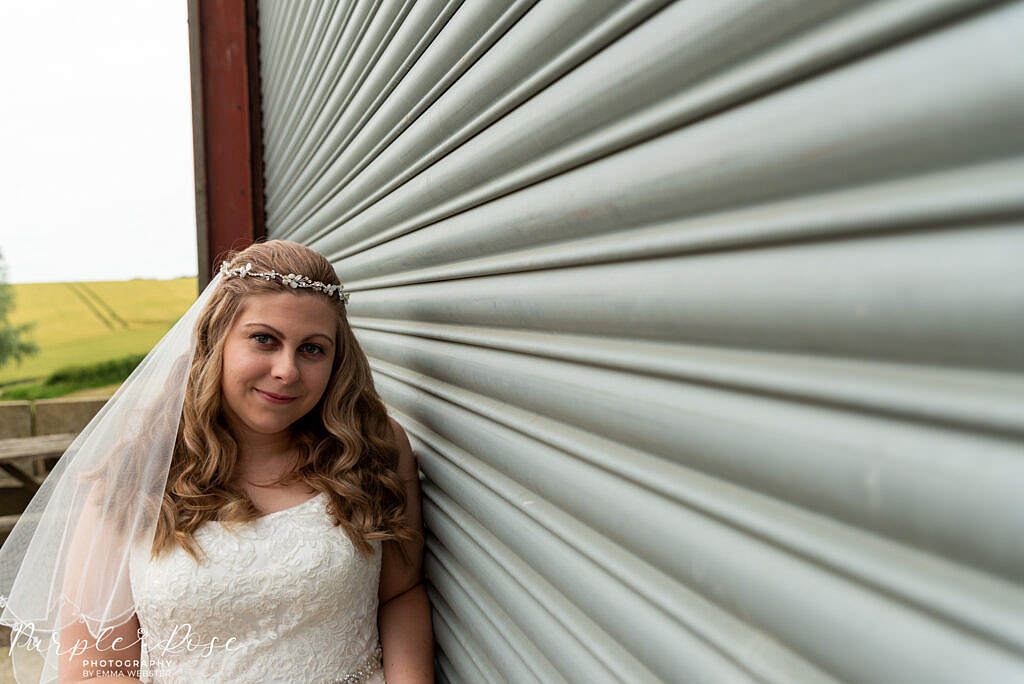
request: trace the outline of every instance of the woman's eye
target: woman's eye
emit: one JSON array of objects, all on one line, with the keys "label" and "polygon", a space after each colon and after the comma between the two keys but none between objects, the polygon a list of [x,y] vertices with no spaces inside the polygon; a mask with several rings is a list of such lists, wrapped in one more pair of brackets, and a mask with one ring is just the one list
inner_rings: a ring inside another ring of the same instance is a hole
[{"label": "woman's eye", "polygon": [[[271,335],[267,334],[261,334],[257,333],[250,336],[250,338],[256,340],[259,346],[267,346],[274,342],[275,338]],[[306,343],[299,348],[305,349],[307,353],[315,355],[321,355],[325,353],[323,349],[320,345],[312,343]]]}]

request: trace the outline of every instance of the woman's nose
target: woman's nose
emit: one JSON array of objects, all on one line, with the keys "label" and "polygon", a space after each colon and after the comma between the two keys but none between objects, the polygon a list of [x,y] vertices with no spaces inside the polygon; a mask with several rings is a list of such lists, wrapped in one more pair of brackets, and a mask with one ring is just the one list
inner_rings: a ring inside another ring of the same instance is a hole
[{"label": "woman's nose", "polygon": [[275,356],[272,372],[273,376],[285,384],[293,382],[297,380],[299,376],[298,367],[292,354],[287,351],[283,351]]}]

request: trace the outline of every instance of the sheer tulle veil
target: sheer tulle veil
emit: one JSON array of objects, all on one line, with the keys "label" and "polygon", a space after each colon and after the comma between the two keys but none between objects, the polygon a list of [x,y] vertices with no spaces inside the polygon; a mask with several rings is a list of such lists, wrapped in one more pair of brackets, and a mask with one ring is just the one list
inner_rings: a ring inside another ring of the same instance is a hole
[{"label": "sheer tulle veil", "polygon": [[[17,683],[57,681],[58,658],[66,657],[73,645],[60,643],[60,629],[76,621],[84,622],[94,638],[131,618],[136,610],[129,579],[129,557],[135,544],[149,554],[181,416],[191,361],[196,347],[195,330],[197,320],[223,276],[217,273],[190,308],[166,334],[66,450],[27,507],[0,550],[0,623],[12,628],[12,655]],[[31,673],[25,657],[46,658],[41,677]]]}]

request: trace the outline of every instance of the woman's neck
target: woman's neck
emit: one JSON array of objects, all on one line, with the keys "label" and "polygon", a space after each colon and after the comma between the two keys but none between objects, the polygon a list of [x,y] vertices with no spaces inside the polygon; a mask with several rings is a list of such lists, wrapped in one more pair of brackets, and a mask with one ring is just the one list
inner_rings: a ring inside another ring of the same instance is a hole
[{"label": "woman's neck", "polygon": [[239,450],[235,473],[238,480],[247,482],[253,486],[268,485],[292,470],[296,464],[297,456],[294,442],[289,434],[273,435],[260,435],[258,439],[236,438]]}]

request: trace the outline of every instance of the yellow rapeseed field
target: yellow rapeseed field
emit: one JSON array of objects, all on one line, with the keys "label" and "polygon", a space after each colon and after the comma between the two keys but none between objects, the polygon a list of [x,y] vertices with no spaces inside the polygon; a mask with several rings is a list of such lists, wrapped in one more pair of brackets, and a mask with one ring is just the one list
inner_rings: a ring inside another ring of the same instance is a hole
[{"label": "yellow rapeseed field", "polygon": [[140,280],[98,282],[13,284],[14,307],[9,319],[14,325],[34,321],[36,325],[28,337],[40,346],[40,354],[25,358],[20,365],[10,362],[0,368],[0,383],[43,377],[63,366],[93,363],[148,352],[197,297],[197,278],[191,277],[168,280]]}]

